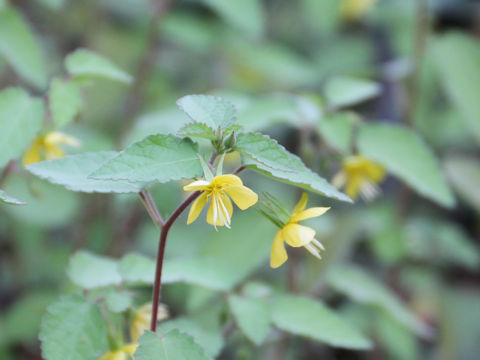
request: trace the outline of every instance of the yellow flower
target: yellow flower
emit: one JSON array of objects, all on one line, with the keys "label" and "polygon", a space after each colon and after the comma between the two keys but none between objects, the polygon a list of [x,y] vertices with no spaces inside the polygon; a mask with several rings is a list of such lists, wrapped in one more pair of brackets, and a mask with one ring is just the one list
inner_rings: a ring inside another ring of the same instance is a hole
[{"label": "yellow flower", "polygon": [[63,133],[54,131],[55,132],[50,132],[45,135],[39,136],[33,140],[31,147],[26,152],[22,160],[23,165],[26,165],[44,160],[47,160],[64,157],[64,152],[58,145],[64,144],[76,147],[79,146],[79,141],[75,138],[67,135]]},{"label": "yellow flower", "polygon": [[[131,324],[130,329],[130,337],[131,341],[137,343],[138,339],[144,332],[150,328],[150,324],[152,313],[152,302],[143,305],[138,309]],[[157,321],[161,321],[168,318],[168,311],[165,305],[159,303],[159,307],[157,317]]]},{"label": "yellow flower", "polygon": [[244,186],[241,179],[237,175],[228,174],[213,177],[212,181],[202,180],[195,181],[182,188],[186,191],[201,191],[202,193],[193,204],[189,213],[187,223],[189,224],[197,219],[205,205],[210,201],[210,206],[207,215],[207,222],[212,225],[217,226],[225,226],[230,227],[231,219],[233,212],[233,207],[230,197],[240,209],[244,210],[255,204],[258,200],[257,194],[250,189]]},{"label": "yellow flower", "polygon": [[99,360],[130,360],[135,358],[133,356],[138,345],[137,343],[133,344],[127,344],[116,350],[107,352],[100,357]]},{"label": "yellow flower", "polygon": [[339,188],[345,187],[345,193],[354,200],[359,194],[367,200],[373,200],[378,195],[379,191],[377,184],[379,183],[385,178],[386,174],[385,170],[378,164],[360,155],[347,157],[343,162],[342,169],[332,180],[333,185]]},{"label": "yellow flower", "polygon": [[316,207],[305,209],[308,199],[307,193],[303,193],[302,197],[295,207],[287,224],[284,225],[277,233],[274,239],[271,250],[270,266],[273,268],[278,268],[289,258],[285,249],[284,242],[293,247],[304,247],[313,255],[318,258],[321,258],[319,252],[324,249],[323,245],[315,238],[315,230],[306,226],[298,224],[300,221],[320,216],[330,209],[329,207]]},{"label": "yellow flower", "polygon": [[364,16],[375,4],[378,0],[343,0],[340,4],[340,10],[339,8],[341,18],[346,19],[344,20],[351,21],[356,20]]}]

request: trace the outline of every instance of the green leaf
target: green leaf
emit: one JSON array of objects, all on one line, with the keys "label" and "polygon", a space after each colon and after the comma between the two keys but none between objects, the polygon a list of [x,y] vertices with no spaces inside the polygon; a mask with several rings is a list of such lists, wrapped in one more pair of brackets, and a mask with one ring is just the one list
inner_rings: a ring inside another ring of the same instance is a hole
[{"label": "green leaf", "polygon": [[349,198],[327,182],[327,181],[306,167],[298,157],[290,153],[282,146],[268,136],[256,133],[248,133],[246,134],[239,134],[237,139],[236,148],[244,157],[244,164],[265,175],[269,175],[276,179],[323,195],[327,197],[334,198],[342,201],[351,202]]},{"label": "green leaf", "polygon": [[477,95],[480,91],[480,69],[478,65],[480,62],[480,53],[477,42],[474,38],[464,34],[458,33],[450,33],[441,37],[437,37],[433,43],[432,48],[431,57],[433,61],[446,92],[452,102],[459,110],[462,114],[466,124],[470,129],[480,143],[480,106]]},{"label": "green leaf", "polygon": [[439,168],[437,161],[432,151],[415,132],[409,129],[397,126],[382,124],[374,124],[361,126],[357,141],[358,149],[361,154],[385,167],[389,172],[403,180],[415,190],[424,196],[439,203],[444,206],[451,207],[455,205],[455,200],[451,191],[448,186],[442,173]]},{"label": "green leaf", "polygon": [[62,298],[47,309],[47,313],[43,319],[40,332],[40,339],[42,343],[42,356],[47,360],[95,360],[108,350],[107,331],[101,314],[97,304],[89,304],[86,299],[79,295],[71,295]]},{"label": "green leaf", "polygon": [[353,300],[362,303],[379,307],[388,312],[396,321],[420,335],[428,335],[430,331],[428,327],[415,317],[410,310],[397,299],[392,292],[363,270],[355,266],[348,266],[344,264],[330,270],[327,276],[328,282],[332,287],[348,296]]},{"label": "green leaf", "polygon": [[252,342],[258,346],[262,344],[266,337],[270,329],[270,310],[268,304],[262,299],[250,298],[246,298],[234,295],[230,295],[228,301],[231,311],[235,317],[237,323],[242,331]]},{"label": "green leaf", "polygon": [[113,285],[119,285],[122,281],[116,261],[108,258],[99,256],[85,251],[79,251],[71,258],[67,272],[69,277],[73,283],[84,289],[91,289]]},{"label": "green leaf", "polygon": [[211,140],[217,140],[218,138],[214,130],[210,127],[202,123],[190,123],[181,128],[178,132],[178,135],[183,136],[188,136],[204,138]]},{"label": "green leaf", "polygon": [[7,203],[5,204],[20,205],[26,205],[27,203],[10,196],[4,191],[2,190],[0,190],[0,202]]},{"label": "green leaf", "polygon": [[45,87],[47,80],[47,75],[45,67],[45,60],[29,25],[19,13],[14,8],[6,7],[0,7],[0,53],[22,78],[38,88]]},{"label": "green leaf", "polygon": [[228,101],[220,97],[205,95],[188,95],[177,100],[177,104],[181,110],[185,112],[191,119],[198,123],[201,123],[213,129],[220,127],[224,129],[227,128],[236,121],[237,113],[235,106]]},{"label": "green leaf", "polygon": [[0,167],[4,166],[8,161],[21,155],[21,154],[40,130],[42,126],[44,111],[43,102],[39,99],[31,97],[23,90],[19,88],[9,88],[0,92]]},{"label": "green leaf", "polygon": [[464,201],[468,203],[472,206],[480,213],[480,192],[477,190],[480,189],[480,165],[477,158],[470,158],[462,157],[458,156],[449,156],[445,162],[445,168],[449,181],[454,189]]},{"label": "green leaf", "polygon": [[332,78],[328,81],[325,87],[325,96],[329,106],[335,108],[351,106],[365,101],[377,96],[380,92],[380,85],[371,81],[360,79],[340,76]]},{"label": "green leaf", "polygon": [[281,329],[296,335],[308,337],[335,347],[363,350],[371,348],[371,342],[338,315],[318,301],[305,297],[284,295],[279,297],[273,302],[272,313],[272,317],[273,323]]},{"label": "green leaf", "polygon": [[49,91],[49,105],[52,115],[56,127],[62,127],[73,120],[80,110],[82,103],[81,93],[79,87],[73,81],[60,79],[61,78],[55,78],[52,82]]},{"label": "green leaf", "polygon": [[152,182],[156,181],[162,183],[174,180],[179,180],[185,178],[190,179],[200,175],[203,173],[197,154],[198,150],[196,144],[188,138],[181,138],[171,135],[158,134],[156,135],[151,135],[127,148],[90,175],[91,179],[125,180],[132,182]]},{"label": "green leaf", "polygon": [[105,300],[106,304],[111,311],[116,313],[120,313],[125,311],[132,306],[133,302],[132,295],[127,292],[118,292],[112,289],[106,296]]},{"label": "green leaf", "polygon": [[119,271],[123,279],[128,282],[132,283],[136,283],[153,284],[155,272],[155,262],[151,259],[139,254],[129,254],[122,258],[119,264]]},{"label": "green leaf", "polygon": [[172,330],[163,336],[147,331],[140,337],[139,342],[140,344],[135,353],[135,360],[209,360],[209,357],[206,356],[203,350],[193,339],[189,334],[182,333],[178,330]]},{"label": "green leaf", "polygon": [[228,1],[220,0],[203,0],[203,2],[209,6],[233,26],[241,30],[252,36],[258,36],[263,33],[264,23],[264,16],[261,1],[257,0],[232,0]]},{"label": "green leaf", "polygon": [[195,342],[203,348],[205,353],[208,357],[215,358],[220,352],[223,346],[223,340],[220,333],[207,330],[202,327],[194,320],[187,318],[179,318],[164,322],[159,324],[157,332],[164,334],[176,329],[182,333],[185,333],[191,336]]},{"label": "green leaf", "polygon": [[62,158],[30,164],[25,168],[33,174],[47,180],[53,184],[62,185],[72,191],[91,193],[93,192],[104,193],[132,193],[139,192],[141,187],[131,183],[119,181],[106,180],[97,180],[88,177],[91,173],[119,154],[113,151],[104,151],[106,152],[88,153],[84,153],[76,155],[70,155]]},{"label": "green leaf", "polygon": [[350,153],[351,145],[351,141],[353,133],[353,126],[358,117],[354,113],[344,112],[338,112],[323,118],[317,127],[318,130],[327,143],[334,148],[346,154]]},{"label": "green leaf", "polygon": [[77,77],[99,77],[122,82],[129,84],[133,80],[131,76],[116,66],[116,65],[106,58],[88,49],[77,49],[76,51],[68,55],[65,61],[65,65],[68,72],[70,74]]}]

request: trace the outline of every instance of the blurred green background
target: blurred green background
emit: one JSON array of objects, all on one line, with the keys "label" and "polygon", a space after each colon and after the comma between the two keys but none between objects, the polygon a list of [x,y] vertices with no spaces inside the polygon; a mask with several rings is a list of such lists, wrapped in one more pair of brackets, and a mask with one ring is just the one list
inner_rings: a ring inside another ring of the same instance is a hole
[{"label": "blurred green background", "polygon": [[[333,206],[326,215],[310,222],[327,249],[320,261],[296,249],[289,249],[289,263],[274,271],[267,263],[275,228],[255,211],[236,212],[231,229],[215,231],[202,220],[187,227],[185,215],[174,225],[167,247],[167,260],[172,261],[171,284],[164,286],[164,299],[172,318],[187,315],[210,331],[209,353],[217,359],[479,359],[480,350],[480,161],[480,49],[479,45],[480,3],[466,0],[389,0],[369,1],[315,0],[97,0],[0,0],[0,89],[18,85],[36,96],[44,96],[53,76],[68,78],[63,59],[79,47],[94,50],[134,77],[131,85],[102,78],[83,86],[80,111],[61,131],[81,140],[80,148],[64,147],[66,154],[105,150],[120,150],[151,133],[176,131],[189,120],[174,104],[182,95],[207,93],[223,96],[235,104],[239,113],[238,121],[245,129],[267,133],[302,158],[307,165],[329,180],[336,174],[355,134],[351,124],[357,121],[403,125],[412,128],[434,152],[457,201],[453,207],[412,190],[407,175],[389,176],[382,186],[382,194],[373,202],[356,201],[353,206],[312,195],[310,202],[316,206]],[[0,204],[0,359],[41,359],[38,333],[45,308],[61,295],[77,289],[66,274],[70,258],[78,249],[117,259],[132,251],[154,258],[159,234],[136,195],[78,194],[29,175],[19,158],[2,169],[1,188],[29,204],[21,207]],[[229,294],[253,294],[274,291],[298,293],[321,299],[374,343],[371,350],[357,351],[327,346],[315,334],[298,338],[272,325],[261,344],[255,344],[236,327],[220,334],[232,317],[225,300]],[[241,175],[245,183],[259,194],[268,190],[293,207],[301,192],[248,171]],[[168,215],[185,196],[180,183],[155,184],[151,189],[163,216]],[[331,80],[358,78],[367,83],[335,90]],[[210,269],[212,279],[188,279],[197,266]],[[139,287],[137,303],[149,301],[150,287]],[[226,162],[227,169],[235,169],[240,159],[233,157]],[[14,17],[21,23],[11,26]]]}]

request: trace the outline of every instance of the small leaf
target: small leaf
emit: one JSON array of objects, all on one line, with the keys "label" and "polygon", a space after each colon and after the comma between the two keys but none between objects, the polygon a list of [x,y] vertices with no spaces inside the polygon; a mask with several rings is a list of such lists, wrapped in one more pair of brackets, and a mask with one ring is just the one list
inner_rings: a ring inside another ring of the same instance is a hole
[{"label": "small leaf", "polygon": [[135,283],[153,284],[155,272],[155,262],[151,259],[141,255],[137,254],[128,254],[120,261],[119,266],[119,271],[122,277],[126,282]]},{"label": "small leaf", "polygon": [[90,175],[91,179],[125,180],[131,182],[152,182],[156,181],[162,183],[174,180],[179,180],[185,178],[190,179],[200,175],[203,173],[197,154],[198,150],[197,145],[188,138],[181,138],[171,135],[157,134],[159,135],[151,135],[127,148]]},{"label": "small leaf", "polygon": [[91,289],[113,285],[119,285],[122,281],[116,261],[108,258],[99,256],[85,251],[79,251],[71,258],[67,272],[72,282],[84,289]]},{"label": "small leaf", "polygon": [[450,182],[454,189],[464,201],[468,203],[476,209],[480,214],[480,166],[478,159],[461,157],[457,155],[448,157],[445,162],[445,169]]},{"label": "small leaf", "polygon": [[455,200],[451,191],[447,184],[443,175],[440,170],[436,159],[432,151],[422,140],[418,135],[409,129],[397,126],[387,125],[374,124],[361,126],[357,141],[358,148],[360,153],[370,159],[377,162],[387,169],[392,174],[397,176],[408,184],[415,190],[426,197],[431,199],[446,207],[451,207],[455,205]]},{"label": "small leaf", "polygon": [[128,84],[132,82],[132,77],[116,66],[116,65],[106,58],[88,49],[77,49],[76,51],[68,55],[65,61],[65,65],[69,74],[79,77],[100,77],[123,82]]},{"label": "small leaf", "polygon": [[47,76],[44,57],[41,51],[29,25],[19,13],[14,9],[7,6],[0,8],[0,54],[4,57],[20,76],[38,88],[43,88],[46,84],[47,80]]},{"label": "small leaf", "polygon": [[187,318],[176,318],[176,319],[164,322],[159,325],[157,332],[160,333],[167,333],[177,328],[181,333],[185,333],[191,336],[195,342],[201,346],[204,350],[205,354],[212,358],[216,358],[223,346],[223,340],[221,334],[218,332],[210,331],[200,326],[195,320]]},{"label": "small leaf", "polygon": [[272,313],[272,319],[274,324],[283,330],[298,335],[308,337],[335,347],[363,350],[371,348],[371,342],[338,315],[318,301],[304,297],[284,295],[278,297],[273,304]]},{"label": "small leaf", "polygon": [[203,95],[188,95],[181,98],[177,101],[177,104],[181,110],[185,112],[191,119],[198,123],[201,123],[213,129],[220,127],[224,129],[227,128],[236,121],[237,113],[236,109],[232,103],[220,97]]},{"label": "small leaf", "polygon": [[52,183],[65,186],[69,190],[73,191],[90,193],[94,192],[103,193],[132,193],[139,192],[141,187],[127,182],[107,180],[97,180],[88,177],[91,173],[119,154],[113,151],[105,151],[107,152],[86,153],[75,155],[70,155],[63,158],[40,162],[29,165],[25,168],[33,174],[47,180]]},{"label": "small leaf", "polygon": [[0,191],[0,202],[7,203],[5,204],[20,205],[26,205],[27,203],[16,199],[16,198],[9,196],[5,191],[1,190]]},{"label": "small leaf", "polygon": [[109,309],[113,312],[120,313],[125,311],[132,306],[133,300],[132,295],[126,292],[119,292],[112,290],[106,295],[105,302]]},{"label": "small leaf", "polygon": [[218,138],[216,135],[214,130],[206,125],[201,123],[190,123],[181,128],[178,132],[178,135],[183,136],[188,136],[204,138],[211,140],[217,140]]},{"label": "small leaf", "polygon": [[203,1],[233,26],[243,31],[252,36],[258,36],[262,34],[265,20],[261,1],[257,0],[231,0],[227,1],[221,0],[203,0]]},{"label": "small leaf", "polygon": [[101,314],[97,304],[89,304],[86,299],[79,295],[70,295],[62,298],[47,309],[47,313],[43,319],[40,332],[40,338],[42,345],[42,356],[47,360],[92,360],[97,359],[108,350],[107,331]]},{"label": "small leaf", "polygon": [[348,154],[350,151],[352,135],[353,135],[353,126],[356,120],[355,114],[346,112],[338,112],[323,118],[317,127],[318,130],[328,144],[343,153]]},{"label": "small leaf", "polygon": [[284,147],[280,145],[274,140],[265,135],[259,134],[249,133],[247,134],[239,134],[237,139],[236,148],[244,157],[244,164],[265,175],[270,175],[276,179],[323,195],[327,197],[334,198],[342,201],[351,202],[349,198],[327,182],[327,181],[306,167],[298,157],[288,152]]},{"label": "small leaf", "polygon": [[385,310],[400,323],[420,335],[427,335],[429,331],[428,327],[416,318],[409,309],[405,306],[387,289],[375,279],[363,270],[355,266],[343,265],[330,270],[327,277],[329,284],[337,290],[347,295],[355,301],[377,306]]},{"label": "small leaf", "polygon": [[266,337],[270,329],[270,310],[268,304],[263,299],[249,298],[245,298],[231,294],[228,299],[229,305],[238,325],[242,331],[252,342],[258,346],[262,344]]},{"label": "small leaf", "polygon": [[206,356],[203,350],[193,339],[190,335],[183,333],[175,329],[161,336],[150,331],[146,331],[139,339],[140,344],[135,353],[135,360],[209,360],[209,357]]},{"label": "small leaf", "polygon": [[4,166],[9,160],[16,158],[21,155],[25,149],[40,130],[42,126],[44,111],[42,100],[31,97],[23,90],[19,88],[9,88],[0,92],[0,167]]},{"label": "small leaf", "polygon": [[380,88],[379,84],[366,80],[339,76],[333,78],[327,82],[325,89],[325,94],[327,102],[329,106],[335,108],[351,106],[365,101],[377,96],[380,92]]},{"label": "small leaf", "polygon": [[61,127],[72,121],[78,113],[81,107],[82,101],[80,89],[78,87],[73,81],[63,80],[59,78],[55,78],[51,84],[49,92],[49,104],[53,119],[56,127]]}]

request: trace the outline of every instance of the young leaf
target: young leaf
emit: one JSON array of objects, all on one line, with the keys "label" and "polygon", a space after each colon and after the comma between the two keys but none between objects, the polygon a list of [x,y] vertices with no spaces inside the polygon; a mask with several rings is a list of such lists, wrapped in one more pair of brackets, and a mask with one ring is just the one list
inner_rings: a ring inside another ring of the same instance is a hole
[{"label": "young leaf", "polygon": [[190,335],[183,333],[176,329],[175,329],[162,336],[147,330],[139,339],[140,344],[135,353],[135,360],[141,360],[209,360],[209,359],[202,349],[193,339]]},{"label": "young leaf", "polygon": [[73,81],[65,80],[56,77],[51,84],[49,92],[49,104],[53,119],[55,123],[56,127],[61,127],[72,121],[80,110],[82,101],[80,89],[78,87]]},{"label": "young leaf", "polygon": [[109,258],[103,257],[84,251],[79,251],[70,260],[69,266],[67,271],[68,275],[72,282],[84,289],[91,289],[113,285],[118,285],[121,283],[122,279],[118,270],[117,262]]},{"label": "young leaf", "polygon": [[220,97],[204,95],[188,95],[177,100],[177,104],[181,110],[185,112],[191,119],[198,123],[201,123],[213,129],[220,127],[224,129],[227,128],[236,121],[237,113],[235,106],[228,101]]},{"label": "young leaf", "polygon": [[27,203],[10,196],[5,191],[1,190],[0,191],[0,202],[7,203],[5,204],[20,205],[26,205]]},{"label": "young leaf", "polygon": [[90,304],[81,295],[70,295],[62,298],[47,309],[47,313],[43,319],[40,332],[40,338],[42,345],[42,356],[47,360],[74,360],[97,359],[108,350],[107,333],[104,321],[97,304]]},{"label": "young leaf", "polygon": [[6,6],[0,8],[0,53],[22,78],[38,88],[45,87],[47,80],[47,76],[44,57],[29,26],[23,18],[15,9]]},{"label": "young leaf", "polygon": [[406,128],[384,124],[380,125],[376,124],[362,126],[359,133],[357,140],[358,149],[361,154],[385,167],[389,172],[403,180],[422,195],[433,200],[446,207],[451,207],[455,204],[455,200],[451,191],[446,182],[444,177],[439,168],[436,158],[431,150],[416,133]]},{"label": "young leaf", "polygon": [[273,305],[272,312],[272,317],[273,323],[281,329],[296,335],[305,336],[332,346],[350,349],[364,350],[371,348],[371,342],[338,315],[318,301],[304,297],[287,295],[277,297]]},{"label": "young leaf", "polygon": [[65,65],[69,74],[79,77],[100,77],[123,82],[128,84],[132,82],[132,77],[116,66],[116,65],[106,58],[88,49],[77,49],[76,51],[68,55],[65,61]]},{"label": "young leaf", "polygon": [[331,185],[324,179],[306,167],[298,157],[288,152],[285,148],[269,137],[261,134],[248,133],[238,135],[237,141],[235,149],[241,153],[244,157],[244,164],[263,174],[270,176],[276,179],[323,195],[327,197],[334,198],[342,201],[351,202],[351,199]]},{"label": "young leaf", "polygon": [[331,79],[327,82],[325,89],[325,94],[327,102],[330,107],[336,108],[350,106],[363,102],[377,96],[380,92],[380,87],[377,83],[366,80],[339,76]]},{"label": "young leaf", "polygon": [[232,0],[228,1],[220,0],[203,0],[203,1],[233,26],[243,31],[252,36],[258,36],[262,34],[264,26],[264,16],[261,1],[257,0]]},{"label": "young leaf", "polygon": [[266,337],[270,329],[270,310],[268,304],[263,299],[245,298],[231,294],[228,299],[229,306],[235,318],[238,325],[242,331],[252,342],[258,346],[262,344]]},{"label": "young leaf", "polygon": [[480,53],[476,39],[467,35],[459,33],[451,33],[442,37],[438,37],[433,43],[432,50],[432,57],[438,73],[447,94],[455,106],[459,109],[462,114],[466,124],[471,130],[476,139],[480,142],[480,105],[477,94],[480,92],[480,71],[478,64],[480,61]]},{"label": "young leaf", "polygon": [[188,136],[204,138],[211,140],[217,140],[218,138],[213,129],[206,125],[202,123],[190,123],[181,128],[178,132],[178,135],[183,136]]},{"label": "young leaf", "polygon": [[91,179],[125,180],[131,182],[152,182],[157,181],[161,183],[184,178],[190,179],[203,174],[202,168],[197,155],[198,150],[197,145],[188,138],[181,138],[171,135],[158,134],[149,136],[142,140],[133,144],[125,150],[121,152],[116,156],[90,175]]},{"label": "young leaf", "polygon": [[41,178],[45,179],[54,184],[62,185],[72,191],[91,193],[93,192],[104,193],[132,193],[139,192],[141,187],[131,183],[119,181],[105,180],[98,180],[87,177],[100,166],[115,157],[119,153],[112,151],[104,151],[106,152],[86,153],[71,155],[62,158],[30,164],[26,167],[28,171]]},{"label": "young leaf", "polygon": [[43,120],[44,110],[42,100],[31,97],[23,90],[19,88],[9,88],[0,92],[0,167],[4,166],[8,161],[19,156],[41,129]]},{"label": "young leaf", "polygon": [[331,270],[328,274],[328,281],[331,286],[350,297],[355,301],[381,307],[400,323],[420,335],[428,335],[429,329],[411,313],[411,311],[405,306],[388,290],[367,273],[358,267],[342,265]]}]

